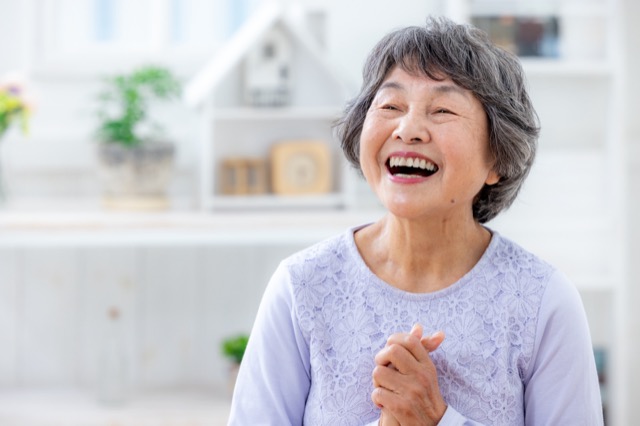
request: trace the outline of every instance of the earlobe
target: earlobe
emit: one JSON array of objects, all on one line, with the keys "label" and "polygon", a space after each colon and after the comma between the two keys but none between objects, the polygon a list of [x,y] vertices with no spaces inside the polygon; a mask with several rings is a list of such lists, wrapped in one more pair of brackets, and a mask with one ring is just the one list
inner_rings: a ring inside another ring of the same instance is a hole
[{"label": "earlobe", "polygon": [[495,184],[499,182],[500,178],[500,176],[493,170],[491,170],[488,174],[486,181],[485,179],[485,184],[490,186]]}]

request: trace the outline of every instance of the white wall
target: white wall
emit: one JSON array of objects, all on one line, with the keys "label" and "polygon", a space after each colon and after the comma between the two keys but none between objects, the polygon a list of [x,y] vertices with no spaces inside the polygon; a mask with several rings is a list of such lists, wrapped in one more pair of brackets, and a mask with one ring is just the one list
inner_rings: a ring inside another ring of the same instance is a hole
[{"label": "white wall", "polygon": [[[28,196],[78,197],[95,195],[100,189],[94,173],[94,145],[92,135],[95,125],[93,97],[99,88],[99,77],[105,74],[93,75],[82,70],[82,62],[74,62],[79,68],[48,73],[34,68],[34,43],[28,31],[31,27],[29,1],[0,0],[0,75],[7,71],[16,70],[27,74],[36,95],[37,109],[31,120],[31,134],[27,140],[14,131],[9,134],[2,148],[2,154],[10,183],[9,188],[15,197]],[[343,72],[345,79],[355,87],[360,81],[362,64],[367,53],[375,41],[390,29],[411,24],[420,24],[435,2],[419,0],[403,0],[403,7],[388,7],[388,3],[360,0],[347,2],[334,0],[327,1],[305,0],[311,10],[319,10],[325,13],[325,41],[329,58]],[[180,104],[165,108],[166,124],[178,147],[178,165],[180,173],[172,189],[174,194],[181,193],[195,194],[193,175],[196,159],[197,121],[193,111]],[[203,56],[179,67],[179,77],[186,82],[209,57]]]},{"label": "white wall", "polygon": [[626,34],[625,54],[627,95],[625,108],[628,126],[626,132],[629,143],[627,147],[629,161],[626,165],[629,175],[628,186],[627,190],[629,206],[627,214],[629,228],[628,273],[628,305],[627,312],[631,313],[629,320],[629,349],[628,357],[630,364],[628,393],[630,402],[640,401],[640,365],[636,360],[640,359],[640,342],[636,336],[640,336],[640,314],[637,308],[640,297],[640,224],[637,219],[640,215],[640,121],[638,117],[640,113],[640,60],[640,27],[639,23],[640,15],[640,2],[633,0],[626,0],[624,4],[625,12],[625,19],[623,23]]}]

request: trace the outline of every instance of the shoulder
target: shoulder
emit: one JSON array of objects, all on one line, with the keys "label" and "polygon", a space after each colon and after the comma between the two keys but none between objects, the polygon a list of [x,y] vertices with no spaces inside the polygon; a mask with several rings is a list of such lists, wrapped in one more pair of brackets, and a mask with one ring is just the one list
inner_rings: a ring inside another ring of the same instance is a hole
[{"label": "shoulder", "polygon": [[493,249],[490,255],[490,263],[495,268],[497,273],[508,274],[527,275],[535,279],[546,282],[557,270],[550,264],[513,241],[497,233],[494,233]]},{"label": "shoulder", "polygon": [[484,307],[481,311],[490,318],[495,316],[500,317],[507,314],[527,328],[534,327],[549,286],[562,285],[568,285],[568,280],[563,280],[555,267],[509,239],[495,233],[482,261],[482,266],[476,275],[484,284],[479,290],[478,297],[486,303],[479,304]]},{"label": "shoulder", "polygon": [[549,296],[556,297],[563,299],[576,297],[577,291],[575,287],[568,277],[547,261],[539,257],[506,237],[496,234],[496,240],[495,248],[490,257],[490,262],[497,273],[519,276],[521,280],[528,282],[532,285],[536,282],[543,293],[547,293],[544,298],[549,299]]},{"label": "shoulder", "polygon": [[347,234],[345,233],[327,239],[292,254],[281,261],[272,275],[264,295],[274,297],[283,296],[289,299],[293,297],[294,301],[302,288],[306,294],[307,290],[315,293],[323,282],[326,274],[321,272],[326,271],[340,259],[347,250]]},{"label": "shoulder", "polygon": [[312,297],[314,303],[321,302],[320,294],[326,292],[343,274],[349,274],[356,265],[353,242],[353,229],[349,229],[343,233],[329,238],[297,252],[284,259],[279,266],[277,274],[285,277],[291,290],[294,294],[294,298],[301,302],[300,298]]},{"label": "shoulder", "polygon": [[298,275],[303,271],[311,271],[324,270],[334,265],[346,262],[352,257],[353,231],[354,230],[350,229],[343,233],[329,238],[299,251],[284,259],[280,266],[285,269],[291,274]]}]

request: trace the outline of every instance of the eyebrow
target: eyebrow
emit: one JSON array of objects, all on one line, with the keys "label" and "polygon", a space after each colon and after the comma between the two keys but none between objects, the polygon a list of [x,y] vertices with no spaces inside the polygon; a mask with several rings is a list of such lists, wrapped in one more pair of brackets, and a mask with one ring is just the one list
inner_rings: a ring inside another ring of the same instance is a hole
[{"label": "eyebrow", "polygon": [[[458,93],[466,98],[468,95],[468,91],[457,85],[452,83],[446,83],[444,84],[435,86],[433,90],[439,94],[454,93]],[[394,81],[386,81],[379,87],[378,91],[389,88],[399,90],[406,91],[405,87],[399,83]]]}]

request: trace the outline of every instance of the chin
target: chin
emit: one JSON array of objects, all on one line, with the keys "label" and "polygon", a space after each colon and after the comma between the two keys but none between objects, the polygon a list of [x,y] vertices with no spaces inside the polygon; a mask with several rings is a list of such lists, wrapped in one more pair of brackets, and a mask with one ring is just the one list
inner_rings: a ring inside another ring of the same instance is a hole
[{"label": "chin", "polygon": [[388,212],[394,216],[400,218],[410,220],[428,220],[429,216],[428,209],[425,209],[425,206],[420,206],[413,202],[409,203],[395,202],[382,202]]}]

